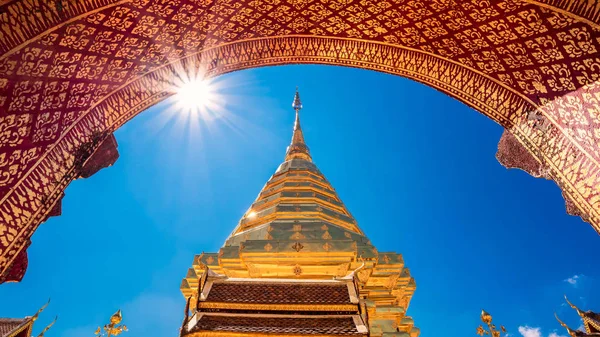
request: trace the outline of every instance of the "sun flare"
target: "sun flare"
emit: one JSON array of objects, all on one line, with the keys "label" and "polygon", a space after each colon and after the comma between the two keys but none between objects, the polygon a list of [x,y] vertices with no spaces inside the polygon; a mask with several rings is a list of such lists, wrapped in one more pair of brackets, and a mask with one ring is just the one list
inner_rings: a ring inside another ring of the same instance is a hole
[{"label": "sun flare", "polygon": [[250,121],[230,110],[242,107],[248,112],[245,102],[251,99],[253,94],[248,95],[246,88],[253,87],[254,83],[250,82],[242,75],[214,76],[206,69],[203,63],[178,62],[173,64],[171,69],[172,75],[166,84],[168,97],[162,112],[153,119],[152,126],[154,132],[158,132],[166,127],[173,131],[173,137],[186,139],[191,144],[196,144],[207,136],[214,137],[232,131],[241,134],[257,128]]},{"label": "sun flare", "polygon": [[180,112],[187,113],[191,115],[195,115],[204,119],[213,119],[219,116],[214,116],[220,104],[220,99],[215,85],[211,79],[203,78],[193,78],[183,81],[176,89],[175,100]]},{"label": "sun flare", "polygon": [[180,101],[182,106],[191,109],[201,109],[206,107],[206,102],[212,99],[214,95],[213,91],[207,80],[196,80],[190,82],[184,83],[182,87],[178,90],[176,99]]}]

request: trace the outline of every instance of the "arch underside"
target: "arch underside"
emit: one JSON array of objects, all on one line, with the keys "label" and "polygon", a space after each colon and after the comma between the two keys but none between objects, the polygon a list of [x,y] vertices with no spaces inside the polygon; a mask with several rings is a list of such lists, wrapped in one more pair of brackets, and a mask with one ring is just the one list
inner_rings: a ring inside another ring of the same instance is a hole
[{"label": "arch underside", "polygon": [[103,0],[44,2],[26,0],[6,2],[0,12],[1,41],[0,74],[0,215],[0,282],[22,277],[24,252],[34,231],[49,216],[59,214],[64,189],[74,178],[85,177],[116,160],[116,146],[112,132],[139,113],[172,94],[172,79],[180,67],[201,66],[212,76],[252,67],[287,64],[328,64],[368,69],[407,77],[437,89],[474,108],[507,128],[499,147],[498,159],[506,166],[523,168],[533,175],[554,179],[563,191],[570,213],[580,215],[600,233],[600,104],[600,33],[597,28],[598,8],[561,1],[437,1],[381,1],[351,0],[332,2],[314,0],[292,1],[275,0],[263,1],[138,0],[130,1]]}]

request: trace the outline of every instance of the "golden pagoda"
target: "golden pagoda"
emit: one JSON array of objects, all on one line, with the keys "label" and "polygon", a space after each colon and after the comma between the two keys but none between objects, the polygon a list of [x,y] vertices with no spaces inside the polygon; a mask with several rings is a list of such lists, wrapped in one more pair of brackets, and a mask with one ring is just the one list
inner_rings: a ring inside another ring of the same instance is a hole
[{"label": "golden pagoda", "polygon": [[182,283],[181,290],[188,302],[180,336],[198,337],[203,336],[390,336],[416,337],[420,334],[411,317],[405,314],[416,286],[400,254],[391,252],[378,252],[364,234],[331,185],[313,162],[300,125],[301,100],[297,91],[292,105],[296,116],[291,144],[287,149],[285,160],[268,181],[218,253],[204,253],[195,256],[193,263]]}]

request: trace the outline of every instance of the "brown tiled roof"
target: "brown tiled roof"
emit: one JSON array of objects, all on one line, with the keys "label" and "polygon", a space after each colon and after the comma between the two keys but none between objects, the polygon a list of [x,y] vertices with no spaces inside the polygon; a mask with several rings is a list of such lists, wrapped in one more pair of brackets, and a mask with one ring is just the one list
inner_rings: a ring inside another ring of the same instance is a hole
[{"label": "brown tiled roof", "polygon": [[4,318],[0,318],[0,337],[8,336],[8,334],[12,332],[20,326],[27,320],[25,319],[18,319]]},{"label": "brown tiled roof", "polygon": [[191,332],[200,331],[216,331],[236,333],[262,333],[273,334],[277,336],[284,334],[328,335],[333,335],[344,336],[353,335],[360,336],[365,334],[358,331],[351,317],[309,318],[287,317],[289,318],[263,316],[245,317],[209,315],[205,315],[201,317],[196,326]]},{"label": "brown tiled roof", "polygon": [[347,286],[345,283],[335,283],[331,284],[323,283],[275,283],[241,282],[224,282],[222,283],[214,283],[211,288],[206,300],[208,302],[258,303],[269,304],[351,304]]}]

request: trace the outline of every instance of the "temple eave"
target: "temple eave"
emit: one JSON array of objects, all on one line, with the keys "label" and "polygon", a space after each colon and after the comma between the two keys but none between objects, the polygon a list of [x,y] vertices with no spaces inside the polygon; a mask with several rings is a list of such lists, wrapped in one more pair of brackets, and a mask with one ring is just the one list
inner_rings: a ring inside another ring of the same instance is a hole
[{"label": "temple eave", "polygon": [[201,302],[198,306],[199,309],[222,309],[244,311],[248,310],[255,311],[299,311],[322,312],[348,312],[356,310],[356,305],[349,304],[327,305],[317,305],[307,304],[303,305],[299,304],[292,305],[288,304],[274,304],[252,303],[241,303],[207,302]]},{"label": "temple eave", "polygon": [[[273,336],[280,337],[284,336],[287,337],[306,337],[308,334],[300,334],[288,333],[282,334],[277,332],[275,333],[244,332],[219,331],[198,331],[185,335],[188,337],[275,337]],[[347,337],[349,334],[310,334],[311,337]],[[362,336],[369,336],[366,334],[362,334]]]}]

